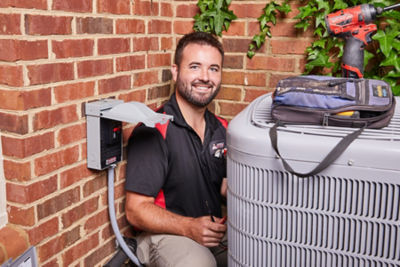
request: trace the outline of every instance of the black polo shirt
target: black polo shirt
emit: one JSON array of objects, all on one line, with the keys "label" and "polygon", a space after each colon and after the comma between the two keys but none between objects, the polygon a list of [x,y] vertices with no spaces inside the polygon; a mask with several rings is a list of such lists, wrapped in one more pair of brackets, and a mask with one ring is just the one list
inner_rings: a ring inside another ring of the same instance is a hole
[{"label": "black polo shirt", "polygon": [[205,113],[206,129],[203,143],[198,135],[185,121],[178,106],[174,93],[170,99],[158,112],[173,115],[174,119],[167,124],[157,125],[155,129],[141,125],[136,127],[131,136],[128,145],[126,179],[125,190],[130,191],[156,198],[156,204],[178,214],[193,217],[208,215],[210,209],[214,216],[221,217],[221,198],[220,191],[222,180],[226,175],[226,160],[224,155],[226,150],[225,140],[226,136],[226,121],[217,117],[207,110]]}]

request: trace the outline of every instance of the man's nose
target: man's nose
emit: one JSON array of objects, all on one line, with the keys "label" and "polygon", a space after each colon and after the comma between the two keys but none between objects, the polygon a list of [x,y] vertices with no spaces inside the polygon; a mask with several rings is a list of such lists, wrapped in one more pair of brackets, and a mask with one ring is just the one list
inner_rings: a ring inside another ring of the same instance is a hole
[{"label": "man's nose", "polygon": [[209,80],[209,74],[207,69],[202,69],[200,74],[200,78],[203,82],[204,81],[208,82]]}]

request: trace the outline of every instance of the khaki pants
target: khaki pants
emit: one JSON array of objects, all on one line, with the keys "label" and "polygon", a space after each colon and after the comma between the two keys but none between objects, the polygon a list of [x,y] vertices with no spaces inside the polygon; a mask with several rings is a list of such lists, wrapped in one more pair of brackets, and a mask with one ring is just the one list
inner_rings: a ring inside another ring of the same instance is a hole
[{"label": "khaki pants", "polygon": [[138,243],[137,254],[140,261],[146,266],[169,267],[185,267],[189,266],[194,267],[206,267],[227,266],[226,262],[227,252],[218,248],[218,247],[210,249],[201,245],[193,240],[182,236],[159,234],[154,234],[142,233],[137,238]]}]

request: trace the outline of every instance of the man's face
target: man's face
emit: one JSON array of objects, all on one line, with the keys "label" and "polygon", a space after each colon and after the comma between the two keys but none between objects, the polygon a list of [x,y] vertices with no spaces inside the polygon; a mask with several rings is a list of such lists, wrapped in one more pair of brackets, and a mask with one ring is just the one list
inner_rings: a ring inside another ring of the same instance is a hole
[{"label": "man's face", "polygon": [[179,68],[175,63],[172,67],[173,78],[176,83],[177,93],[190,103],[198,107],[205,107],[211,102],[218,92],[221,84],[222,70],[222,57],[218,49],[208,45],[190,44],[183,49],[182,58]]}]

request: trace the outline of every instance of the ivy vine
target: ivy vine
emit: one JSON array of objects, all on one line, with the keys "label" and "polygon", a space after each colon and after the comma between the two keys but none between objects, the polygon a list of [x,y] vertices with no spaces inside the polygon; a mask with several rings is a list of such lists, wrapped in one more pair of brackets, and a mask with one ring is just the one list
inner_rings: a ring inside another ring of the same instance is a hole
[{"label": "ivy vine", "polygon": [[199,0],[197,4],[200,10],[200,14],[196,14],[194,17],[195,22],[193,28],[195,31],[199,31],[212,33],[221,36],[223,30],[228,31],[231,21],[237,18],[235,14],[228,8],[232,0]]},{"label": "ivy vine", "polygon": [[[305,31],[312,27],[315,40],[306,50],[307,60],[305,67],[305,74],[320,74],[336,76],[341,76],[341,58],[343,54],[344,40],[330,36],[327,31],[325,23],[325,16],[338,10],[370,2],[366,0],[308,0],[299,10],[299,14],[295,17],[298,21],[294,27]],[[364,76],[367,78],[380,79],[384,80],[390,84],[395,95],[400,95],[400,10],[391,10],[383,13],[376,21],[379,30],[372,36],[373,42],[366,47],[364,61]],[[197,4],[200,10],[200,14],[196,14],[194,30],[209,32],[221,36],[223,30],[227,31],[232,20],[236,19],[236,15],[228,9],[232,0],[199,0]],[[283,0],[281,4],[271,1],[267,3],[263,10],[263,14],[258,19],[260,26],[260,32],[253,37],[248,48],[247,57],[252,58],[260,47],[264,44],[266,39],[271,37],[270,28],[277,23],[277,14],[285,15],[292,11],[288,1],[295,1],[306,2],[302,0]],[[395,4],[398,0],[376,0],[371,3],[376,7],[383,7]]]}]

